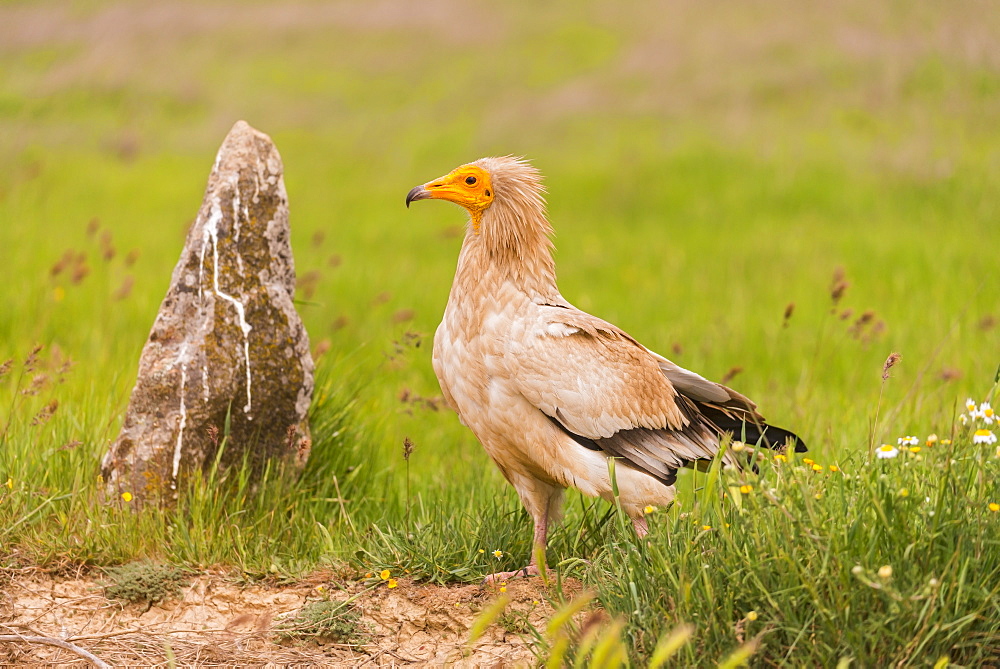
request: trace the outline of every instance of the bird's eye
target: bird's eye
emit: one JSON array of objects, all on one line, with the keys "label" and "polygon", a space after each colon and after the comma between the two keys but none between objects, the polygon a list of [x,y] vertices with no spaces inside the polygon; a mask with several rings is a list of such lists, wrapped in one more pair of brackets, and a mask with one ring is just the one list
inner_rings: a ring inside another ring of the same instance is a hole
[{"label": "bird's eye", "polygon": [[465,179],[465,183],[471,186],[475,184],[477,180],[475,176],[470,176]]}]

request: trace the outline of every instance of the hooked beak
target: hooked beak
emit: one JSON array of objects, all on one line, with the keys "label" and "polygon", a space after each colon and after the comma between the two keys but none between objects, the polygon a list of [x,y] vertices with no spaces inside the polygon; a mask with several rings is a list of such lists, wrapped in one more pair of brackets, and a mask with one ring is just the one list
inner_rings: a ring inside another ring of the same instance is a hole
[{"label": "hooked beak", "polygon": [[420,185],[410,190],[406,198],[406,205],[408,209],[410,202],[431,198],[431,193],[426,189],[424,185]]}]

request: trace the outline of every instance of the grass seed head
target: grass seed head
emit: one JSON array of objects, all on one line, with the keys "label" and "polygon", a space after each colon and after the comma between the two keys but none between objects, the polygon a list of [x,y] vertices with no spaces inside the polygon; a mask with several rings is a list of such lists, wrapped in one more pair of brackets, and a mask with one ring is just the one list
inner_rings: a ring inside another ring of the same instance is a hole
[{"label": "grass seed head", "polygon": [[794,313],[795,307],[795,302],[790,302],[786,307],[784,312],[783,319],[783,327],[787,327],[790,319]]},{"label": "grass seed head", "polygon": [[34,370],[38,361],[38,355],[43,347],[41,344],[36,344],[25,359],[23,366],[23,372],[28,373]]},{"label": "grass seed head", "polygon": [[887,358],[883,365],[882,376],[883,381],[889,379],[889,370],[901,361],[901,354],[897,352],[892,352]]},{"label": "grass seed head", "polygon": [[843,297],[845,292],[849,285],[846,280],[846,276],[844,268],[838,266],[834,272],[830,287],[830,295],[833,303],[832,307],[834,310]]}]

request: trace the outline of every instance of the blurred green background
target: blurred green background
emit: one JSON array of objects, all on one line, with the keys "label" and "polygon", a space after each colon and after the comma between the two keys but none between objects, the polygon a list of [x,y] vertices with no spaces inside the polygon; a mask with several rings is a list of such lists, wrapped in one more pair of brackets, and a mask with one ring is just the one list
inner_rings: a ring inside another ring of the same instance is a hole
[{"label": "blurred green background", "polygon": [[[801,433],[816,452],[832,457],[866,448],[886,355],[899,350],[904,358],[885,390],[879,440],[949,426],[957,401],[987,392],[1000,358],[998,235],[1000,231],[1000,14],[989,2],[879,3],[524,2],[485,4],[444,0],[311,3],[164,2],[3,2],[0,12],[0,358],[23,357],[37,341],[77,365],[61,389],[53,431],[83,439],[96,458],[118,431],[142,346],[199,203],[217,146],[238,118],[273,136],[285,163],[302,312],[324,373],[358,391],[373,442],[383,445],[387,470],[402,467],[399,445],[407,435],[418,445],[412,464],[425,492],[454,483],[455,474],[501,487],[501,480],[468,431],[435,403],[439,390],[430,368],[430,338],[445,306],[465,213],[438,202],[404,209],[408,189],[486,154],[515,154],[529,157],[546,175],[562,293],[578,306],[621,325],[646,345],[715,380],[742,367],[730,384],[757,400],[766,416]],[[832,314],[831,283],[839,270],[849,285]]]}]

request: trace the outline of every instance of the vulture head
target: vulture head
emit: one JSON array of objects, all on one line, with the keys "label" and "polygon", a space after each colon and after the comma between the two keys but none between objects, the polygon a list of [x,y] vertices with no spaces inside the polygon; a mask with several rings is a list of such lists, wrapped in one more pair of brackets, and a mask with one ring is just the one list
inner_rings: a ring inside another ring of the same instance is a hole
[{"label": "vulture head", "polygon": [[556,295],[558,291],[555,285],[555,271],[551,253],[553,230],[546,216],[544,192],[539,171],[524,159],[511,156],[483,158],[455,169],[446,175],[411,189],[406,198],[407,206],[415,200],[436,199],[457,203],[469,212],[469,224],[463,248],[474,248],[484,255],[478,262],[489,262],[500,266],[509,274],[516,276],[524,289],[533,294]]},{"label": "vulture head", "polygon": [[482,212],[491,205],[495,197],[492,177],[488,169],[481,165],[484,160],[461,166],[444,176],[410,190],[406,199],[407,208],[412,201],[427,199],[440,199],[456,203],[465,208],[474,215]]},{"label": "vulture head", "polygon": [[[544,190],[539,171],[524,159],[512,156],[483,158],[455,169],[446,175],[409,190],[406,199],[407,207],[413,201],[427,199],[441,199],[459,204],[469,212],[474,227],[478,227],[484,216],[501,219],[512,224],[519,220],[545,218]],[[547,222],[543,227],[548,228]]]}]

